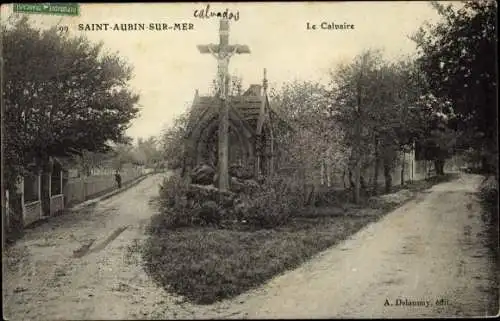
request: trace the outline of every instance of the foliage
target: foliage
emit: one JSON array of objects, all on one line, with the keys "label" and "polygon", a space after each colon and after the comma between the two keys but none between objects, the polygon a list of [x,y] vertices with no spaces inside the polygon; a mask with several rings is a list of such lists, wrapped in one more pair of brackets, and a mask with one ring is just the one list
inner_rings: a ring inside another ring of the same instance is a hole
[{"label": "foliage", "polygon": [[418,129],[414,134],[416,141],[416,158],[419,160],[425,159],[426,160],[443,161],[453,153],[460,134],[456,130],[452,129],[453,125],[456,120],[456,116],[452,107],[451,102],[436,98],[431,93],[420,97],[419,101],[415,105],[411,112],[414,121],[419,124]]},{"label": "foliage", "polygon": [[139,138],[137,142],[136,146],[134,146],[133,154],[135,163],[152,167],[159,166],[163,159],[163,154],[159,147],[159,143],[156,137],[152,136],[146,139]]},{"label": "foliage", "polygon": [[168,164],[168,167],[172,169],[177,169],[183,167],[183,159],[185,154],[184,147],[184,140],[187,133],[189,120],[189,110],[175,118],[172,125],[164,129],[160,141],[161,148],[163,151],[163,155]]},{"label": "foliage", "polygon": [[[488,247],[490,254],[490,260],[495,263],[497,267],[500,265],[498,252],[499,238],[499,201],[498,178],[498,173],[495,175],[490,175],[485,177],[479,188],[478,195],[482,209],[482,213],[481,217],[486,228],[486,229],[482,234],[486,237],[484,241],[485,245]],[[494,308],[492,311],[498,310],[498,291],[495,290],[498,289],[499,280],[498,273],[491,282],[494,301]]]},{"label": "foliage", "polygon": [[106,161],[110,160],[112,156],[110,153],[104,153],[94,152],[86,150],[82,150],[80,154],[73,155],[73,161],[76,165],[79,170],[85,175],[90,176],[92,169],[102,167]]},{"label": "foliage", "polygon": [[113,168],[116,170],[122,170],[123,166],[126,164],[131,164],[136,162],[133,151],[134,151],[134,147],[131,143],[125,144],[121,143],[123,144],[117,144],[113,148],[113,155],[114,153],[113,162]]},{"label": "foliage", "polygon": [[157,218],[157,226],[167,229],[174,229],[183,227],[211,225],[219,228],[225,226],[231,222],[246,228],[273,228],[285,223],[293,212],[304,205],[304,195],[301,185],[294,185],[294,181],[284,177],[277,177],[268,180],[252,192],[236,194],[230,193],[220,194],[219,190],[213,187],[191,185],[179,176],[172,176],[163,182],[160,189],[160,211],[162,215]]},{"label": "foliage", "polygon": [[89,151],[104,152],[110,149],[109,142],[113,141],[118,142],[124,140],[126,127],[139,111],[135,106],[139,97],[131,92],[127,84],[132,76],[132,68],[116,55],[102,52],[102,44],[92,44],[83,37],[73,38],[59,34],[55,28],[40,31],[29,25],[28,18],[24,17],[10,25],[2,25],[2,55],[4,59],[4,69],[5,133],[6,138],[3,147],[10,152],[6,160],[9,173],[16,175],[20,174],[17,164],[25,165],[34,159],[38,162],[46,162],[49,156],[59,156],[74,153],[84,149]]},{"label": "foliage", "polygon": [[160,186],[159,199],[159,206],[161,214],[158,218],[156,224],[152,225],[153,228],[162,228],[167,229],[183,227],[192,225],[194,221],[193,213],[194,214],[193,208],[188,199],[189,184],[179,176],[174,175],[168,178],[165,178],[163,182]]},{"label": "foliage", "polygon": [[381,71],[381,67],[383,63],[380,51],[365,51],[356,57],[352,63],[348,64],[339,64],[335,70],[331,74],[331,91],[330,95],[333,102],[331,106],[332,121],[339,123],[344,133],[345,144],[350,147],[350,167],[354,167],[358,163],[362,164],[367,162],[366,156],[371,155],[371,150],[372,136],[377,124],[374,117],[381,118],[380,108],[384,107],[381,100],[382,96],[377,94],[378,92],[382,93]]},{"label": "foliage", "polygon": [[499,194],[498,185],[498,179],[493,176],[486,177],[480,186],[479,191],[479,197],[485,210],[489,211],[489,212],[498,214],[497,207],[498,209],[498,192]]},{"label": "foliage", "polygon": [[243,94],[242,89],[243,82],[242,77],[236,76],[232,76],[230,79],[229,87],[228,90],[231,96],[237,96]]},{"label": "foliage", "polygon": [[464,133],[460,140],[460,148],[465,149],[471,147],[488,153],[482,153],[485,162],[489,155],[497,155],[497,80],[496,73],[497,69],[496,52],[497,43],[496,24],[497,5],[495,1],[465,1],[463,6],[455,7],[451,4],[443,5],[434,1],[433,5],[443,19],[438,24],[423,26],[413,38],[421,52],[418,61],[429,83],[429,89],[435,97],[451,102],[457,115],[457,128]]},{"label": "foliage", "polygon": [[406,149],[411,145],[413,130],[409,115],[409,109],[416,100],[419,90],[419,82],[415,75],[415,68],[410,60],[404,60],[394,63],[390,63],[385,60],[380,50],[367,50],[357,55],[352,63],[338,65],[336,70],[331,72],[330,94],[331,104],[331,121],[339,123],[344,134],[344,143],[349,151],[349,168],[354,170],[354,199],[357,203],[360,197],[361,177],[361,171],[374,163],[377,175],[379,161],[383,161],[387,191],[392,184],[390,174],[395,164],[398,152]]},{"label": "foliage", "polygon": [[241,204],[239,208],[238,218],[245,221],[245,223],[254,228],[274,228],[285,224],[294,212],[303,206],[305,202],[304,197],[305,195],[301,184],[297,185],[291,178],[275,176],[269,179],[254,193],[247,197],[243,196]]},{"label": "foliage", "polygon": [[[271,104],[284,119],[294,128],[299,129],[294,131],[287,128],[283,130],[276,130],[275,134],[276,144],[279,148],[279,162],[281,166],[295,168],[295,175],[309,174],[323,166],[331,171],[345,167],[346,159],[345,145],[343,143],[343,133],[338,125],[329,121],[330,109],[327,89],[319,83],[309,82],[292,81],[283,85],[279,90],[273,88],[271,96]],[[312,177],[302,177],[309,181]]]}]

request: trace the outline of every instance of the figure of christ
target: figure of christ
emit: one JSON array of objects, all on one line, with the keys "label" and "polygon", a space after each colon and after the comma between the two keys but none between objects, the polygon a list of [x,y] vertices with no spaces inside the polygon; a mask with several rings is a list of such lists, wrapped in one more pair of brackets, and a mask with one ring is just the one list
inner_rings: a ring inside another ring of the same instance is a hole
[{"label": "figure of christ", "polygon": [[210,45],[208,48],[211,54],[217,59],[218,63],[218,70],[217,85],[220,96],[224,100],[227,96],[227,87],[229,79],[229,73],[228,71],[229,61],[232,56],[237,53],[237,47],[234,47],[232,51],[215,52]]}]

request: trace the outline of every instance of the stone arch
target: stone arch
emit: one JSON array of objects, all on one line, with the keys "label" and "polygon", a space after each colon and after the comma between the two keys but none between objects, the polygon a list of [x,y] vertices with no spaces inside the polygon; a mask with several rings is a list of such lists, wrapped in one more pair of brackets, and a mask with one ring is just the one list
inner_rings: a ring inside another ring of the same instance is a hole
[{"label": "stone arch", "polygon": [[[193,165],[199,164],[205,160],[208,151],[206,150],[212,144],[217,142],[210,142],[210,139],[215,138],[218,126],[218,114],[213,113],[210,118],[205,117],[204,121],[198,124],[192,134],[191,139],[193,143],[193,147],[191,151],[194,160],[196,164]],[[230,119],[229,128],[230,136],[235,138],[246,162],[250,162],[254,154],[252,141],[244,135],[238,123]]]}]

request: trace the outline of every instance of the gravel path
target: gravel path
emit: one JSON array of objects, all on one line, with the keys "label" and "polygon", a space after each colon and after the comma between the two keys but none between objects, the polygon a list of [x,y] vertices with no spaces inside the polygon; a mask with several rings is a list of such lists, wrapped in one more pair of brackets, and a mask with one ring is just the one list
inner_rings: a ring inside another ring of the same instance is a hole
[{"label": "gravel path", "polygon": [[[99,202],[96,207],[61,216],[28,231],[26,236],[8,251],[3,280],[4,316],[11,320],[100,319],[244,318],[327,317],[407,317],[430,316],[485,316],[489,296],[488,287],[494,272],[484,245],[484,229],[477,201],[472,194],[481,180],[481,176],[465,175],[458,181],[438,185],[415,200],[389,214],[380,221],[369,226],[341,244],[324,252],[299,268],[274,279],[260,288],[230,300],[208,306],[191,305],[157,287],[148,277],[142,268],[139,258],[128,249],[144,240],[144,228],[154,211],[149,204],[151,197],[156,196],[163,175],[155,175],[145,179],[136,186],[107,200]],[[430,301],[430,305],[397,305],[398,301]]]}]

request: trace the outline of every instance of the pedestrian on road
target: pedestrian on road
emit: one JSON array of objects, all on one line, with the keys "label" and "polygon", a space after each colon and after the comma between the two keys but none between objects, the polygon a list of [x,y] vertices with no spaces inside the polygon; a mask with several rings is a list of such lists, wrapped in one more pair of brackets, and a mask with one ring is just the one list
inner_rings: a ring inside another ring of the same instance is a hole
[{"label": "pedestrian on road", "polygon": [[116,171],[115,175],[115,179],[118,187],[120,190],[121,186],[121,176],[119,172],[120,171]]}]

